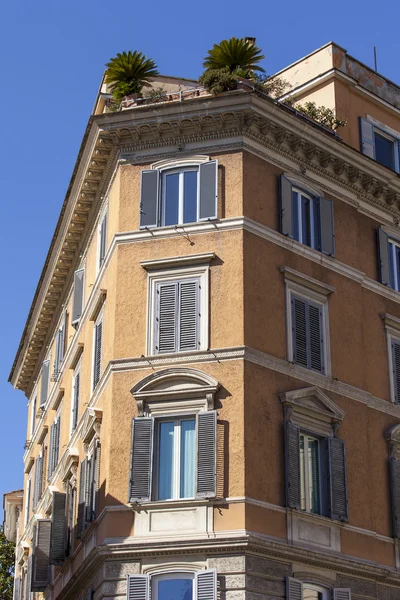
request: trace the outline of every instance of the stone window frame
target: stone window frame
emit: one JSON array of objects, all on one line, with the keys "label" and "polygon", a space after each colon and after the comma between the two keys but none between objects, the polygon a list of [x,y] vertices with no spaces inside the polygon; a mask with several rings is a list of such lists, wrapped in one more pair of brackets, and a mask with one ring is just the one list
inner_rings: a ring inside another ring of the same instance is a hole
[{"label": "stone window frame", "polygon": [[399,404],[396,403],[394,379],[393,366],[392,341],[397,341],[400,345],[400,319],[392,315],[386,313],[381,315],[382,320],[383,320],[386,333],[386,341],[388,361],[388,371],[390,394],[390,399],[393,404]]}]

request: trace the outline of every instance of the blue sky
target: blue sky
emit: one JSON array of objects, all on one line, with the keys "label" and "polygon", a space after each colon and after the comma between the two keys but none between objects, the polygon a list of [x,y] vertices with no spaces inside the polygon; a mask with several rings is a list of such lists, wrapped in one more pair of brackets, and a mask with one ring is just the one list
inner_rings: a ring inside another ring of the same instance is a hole
[{"label": "blue sky", "polygon": [[22,393],[14,391],[7,381],[9,373],[70,177],[87,120],[93,105],[105,62],[119,51],[137,49],[152,57],[162,73],[195,78],[201,73],[202,58],[213,43],[232,36],[253,36],[266,55],[265,68],[271,74],[331,40],[346,48],[351,55],[372,66],[373,62],[373,45],[377,46],[379,72],[400,84],[398,29],[400,6],[397,0],[386,2],[385,11],[391,18],[383,20],[381,4],[367,0],[338,1],[334,4],[320,2],[267,2],[260,0],[241,2],[237,0],[191,3],[182,1],[120,2],[86,0],[62,2],[55,0],[14,0],[0,3],[0,49],[2,80],[0,98],[0,169],[1,215],[0,256],[3,288],[0,294],[0,313],[3,317],[0,341],[0,400],[1,404],[0,435],[0,495],[21,486],[23,479],[22,455],[26,434],[26,399]]}]

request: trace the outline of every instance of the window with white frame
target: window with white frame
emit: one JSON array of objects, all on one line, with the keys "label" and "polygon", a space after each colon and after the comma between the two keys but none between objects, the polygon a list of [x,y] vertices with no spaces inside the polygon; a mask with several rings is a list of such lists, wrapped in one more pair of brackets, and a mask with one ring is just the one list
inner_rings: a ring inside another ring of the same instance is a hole
[{"label": "window with white frame", "polygon": [[208,266],[195,266],[182,269],[175,268],[170,270],[149,272],[149,290],[148,343],[148,354],[159,354],[208,349],[208,274],[209,268]]},{"label": "window with white frame", "polygon": [[150,227],[167,226],[198,222],[204,220],[215,219],[217,215],[218,161],[211,161],[206,157],[195,157],[174,161],[162,161],[153,165],[153,169],[142,171],[141,184],[140,227]]},{"label": "window with white frame", "polygon": [[397,291],[400,291],[400,236],[397,230],[393,228],[383,227],[379,227],[377,231],[378,235],[378,254],[379,276],[380,282],[388,286]]},{"label": "window with white frame", "polygon": [[104,312],[102,308],[94,323],[93,336],[93,347],[92,370],[92,391],[94,391],[97,386],[100,379],[101,374],[101,370],[103,338],[103,318]]},{"label": "window with white frame", "polygon": [[146,574],[140,575],[132,575],[128,576],[127,585],[127,600],[170,600],[217,600],[217,574],[215,569],[192,572],[172,572],[150,575]]},{"label": "window with white frame", "polygon": [[97,272],[101,268],[105,258],[107,247],[107,221],[108,213],[106,208],[101,216],[98,227],[98,253],[97,268]]},{"label": "window with white frame", "polygon": [[386,332],[388,363],[388,369],[391,401],[396,404],[400,404],[400,318],[388,314],[382,314],[382,319],[383,319]]},{"label": "window with white frame", "polygon": [[300,453],[300,473],[301,495],[301,510],[317,514],[321,514],[321,504],[320,481],[321,477],[320,470],[320,443],[317,437],[301,432],[300,433],[300,443],[299,447]]},{"label": "window with white frame", "polygon": [[70,429],[71,435],[75,430],[78,422],[79,410],[80,389],[81,367],[81,358],[75,368],[73,373],[72,384],[71,412],[71,425]]},{"label": "window with white frame", "polygon": [[360,118],[361,149],[363,153],[388,168],[399,172],[400,160],[399,144],[400,142],[400,133],[393,130],[384,124],[377,121],[371,117],[366,119]]},{"label": "window with white frame", "polygon": [[97,514],[98,497],[100,470],[100,455],[101,451],[99,438],[94,437],[89,445],[87,454],[85,458],[81,463],[80,470],[80,483],[79,488],[78,511],[77,534],[80,538],[90,523],[96,518]]},{"label": "window with white frame", "polygon": [[312,582],[304,581],[291,577],[286,577],[286,596],[287,600],[328,600],[332,597],[332,600],[351,600],[351,588],[332,588],[322,585],[317,584]]}]

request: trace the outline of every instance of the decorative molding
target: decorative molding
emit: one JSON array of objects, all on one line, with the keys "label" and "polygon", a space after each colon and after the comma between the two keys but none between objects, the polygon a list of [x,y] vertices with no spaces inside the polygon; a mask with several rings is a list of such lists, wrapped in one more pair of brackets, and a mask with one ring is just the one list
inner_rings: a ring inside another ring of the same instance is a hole
[{"label": "decorative molding", "polygon": [[182,267],[194,265],[210,263],[216,256],[214,252],[207,253],[170,257],[162,259],[145,260],[140,262],[141,265],[145,270],[160,269],[175,267]]},{"label": "decorative molding", "polygon": [[76,367],[84,350],[84,343],[80,342],[79,341],[76,345],[76,350],[72,357],[72,358],[69,363],[67,368],[74,370]]},{"label": "decorative molding", "polygon": [[336,291],[335,287],[329,285],[323,282],[317,280],[309,276],[291,268],[292,267],[283,266],[279,269],[284,274],[285,281],[289,281],[300,285],[318,293],[326,298],[330,294]]},{"label": "decorative molding", "polygon": [[179,158],[171,159],[165,159],[157,161],[151,165],[151,168],[159,170],[174,168],[181,166],[196,165],[208,162],[210,159],[210,157],[205,155],[193,155]]},{"label": "decorative molding", "polygon": [[84,419],[81,431],[81,436],[84,446],[88,445],[94,437],[99,439],[100,435],[100,429],[102,421],[103,413],[103,409],[90,407],[85,410]]},{"label": "decorative molding", "polygon": [[324,435],[330,435],[335,434],[339,426],[345,415],[344,411],[339,407],[323,392],[319,388],[314,386],[314,387],[299,389],[283,393],[279,395],[281,402],[284,406],[286,419],[314,432]]},{"label": "decorative molding", "polygon": [[107,290],[103,289],[99,289],[101,290],[97,293],[97,297],[96,297],[93,302],[94,306],[89,318],[90,321],[96,321],[97,318],[99,314],[106,299],[107,294]]},{"label": "decorative molding", "polygon": [[65,483],[69,480],[72,479],[76,481],[77,472],[79,461],[79,453],[77,449],[73,447],[69,447],[62,457],[60,469],[60,475],[63,482]]},{"label": "decorative molding", "polygon": [[383,319],[385,327],[391,333],[395,335],[400,336],[400,318],[394,316],[387,313],[383,314],[381,314],[381,318]]}]

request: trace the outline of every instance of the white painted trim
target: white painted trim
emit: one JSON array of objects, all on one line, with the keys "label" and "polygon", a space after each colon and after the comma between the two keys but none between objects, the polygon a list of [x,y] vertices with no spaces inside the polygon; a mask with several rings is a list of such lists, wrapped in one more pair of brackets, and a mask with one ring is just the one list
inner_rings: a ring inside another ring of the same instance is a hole
[{"label": "white painted trim", "polygon": [[211,160],[209,156],[205,155],[190,155],[188,156],[184,156],[180,158],[165,159],[157,161],[151,165],[151,169],[158,170],[166,170],[179,168],[187,166],[189,167],[194,166],[198,166]]},{"label": "white painted trim", "polygon": [[161,269],[171,267],[190,266],[200,264],[205,264],[211,262],[216,256],[214,252],[207,253],[171,257],[167,257],[162,259],[144,260],[140,262],[142,267],[147,270],[156,269],[156,268]]},{"label": "white painted trim", "polygon": [[313,278],[290,267],[286,266],[282,266],[280,270],[284,275],[285,281],[300,285],[310,291],[310,293],[315,292],[317,295],[316,299],[326,301],[328,295],[336,291],[336,288]]}]

